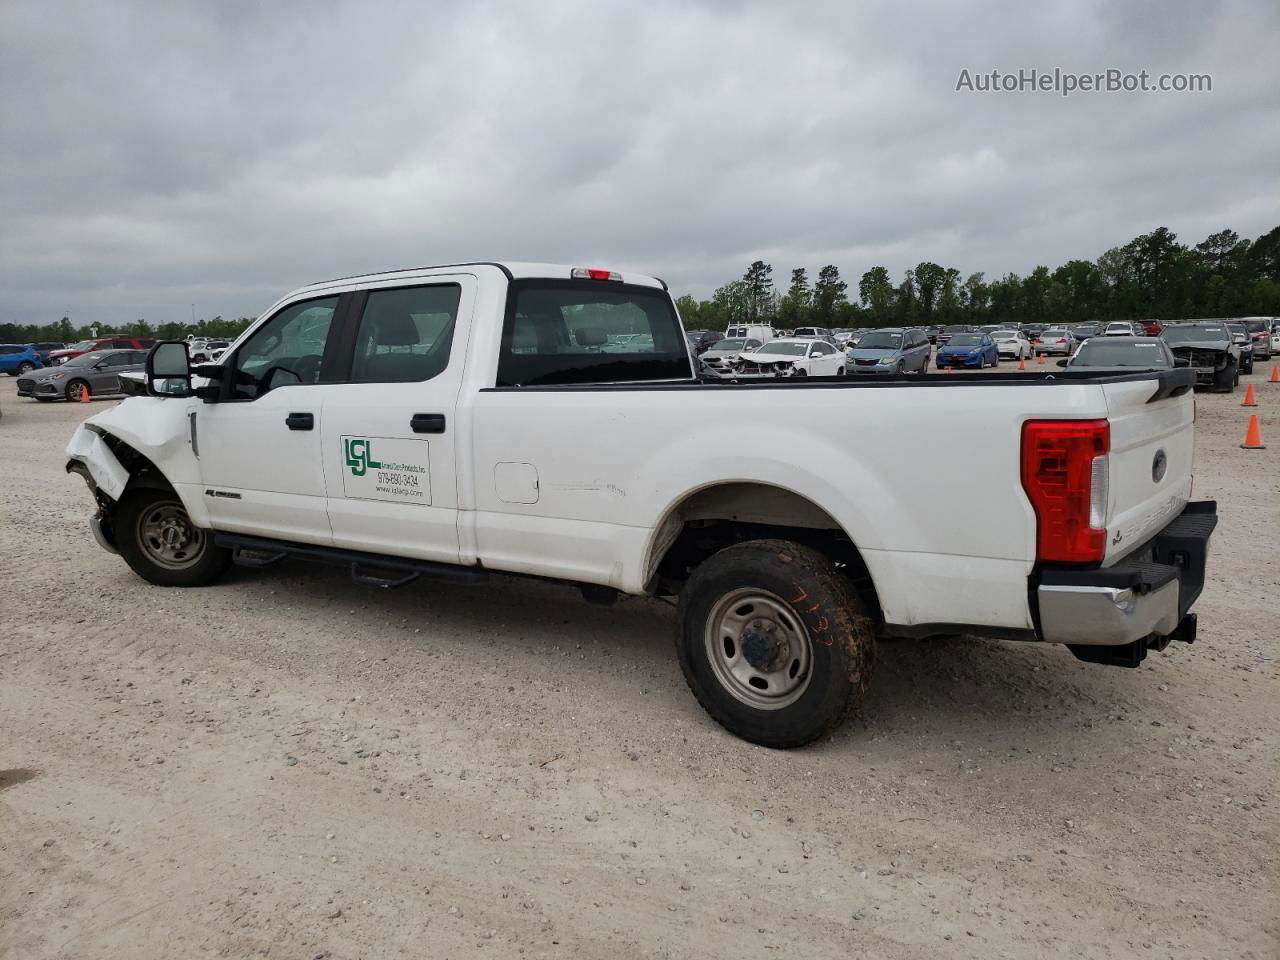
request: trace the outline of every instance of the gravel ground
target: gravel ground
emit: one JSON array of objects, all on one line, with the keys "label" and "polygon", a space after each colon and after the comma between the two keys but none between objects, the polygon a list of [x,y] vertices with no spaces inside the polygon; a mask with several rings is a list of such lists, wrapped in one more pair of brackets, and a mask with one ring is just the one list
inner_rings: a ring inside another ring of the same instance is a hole
[{"label": "gravel ground", "polygon": [[566,587],[502,578],[483,589],[421,584],[387,594],[354,585],[338,572],[300,565],[236,574],[215,588],[172,592],[148,586],[89,538],[84,484],[63,472],[62,446],[90,406],[21,402],[1,379],[0,598],[7,627],[0,640],[0,958],[64,958],[679,957],[1277,957],[1280,953],[1276,784],[1280,747],[1275,627],[1280,609],[1280,392],[1258,367],[1265,451],[1240,450],[1247,417],[1237,396],[1199,395],[1196,495],[1221,501],[1197,644],[1173,646],[1133,671],[1082,664],[1061,648],[977,640],[884,643],[864,715],[828,740],[797,752],[772,752],[732,738],[705,717],[684,686],[672,650],[673,610],[655,600],[592,608]]}]

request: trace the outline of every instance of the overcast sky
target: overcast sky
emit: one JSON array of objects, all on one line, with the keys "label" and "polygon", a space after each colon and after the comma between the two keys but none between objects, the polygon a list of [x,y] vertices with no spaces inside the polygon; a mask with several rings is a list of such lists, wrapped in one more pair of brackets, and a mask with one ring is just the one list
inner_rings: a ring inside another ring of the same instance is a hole
[{"label": "overcast sky", "polygon": [[[465,259],[530,259],[642,270],[702,298],[761,257],[784,288],[792,266],[836,264],[851,284],[872,264],[886,265],[895,277],[920,260],[995,275],[1097,254],[1163,224],[1191,244],[1227,225],[1250,238],[1280,223],[1280,3],[1236,2],[783,3],[315,2],[88,3],[5,0],[0,13],[0,321],[50,322],[69,311],[76,322],[175,319],[256,314],[292,287],[338,275]],[[956,93],[959,73],[1022,68],[1211,73],[1212,93]]]}]

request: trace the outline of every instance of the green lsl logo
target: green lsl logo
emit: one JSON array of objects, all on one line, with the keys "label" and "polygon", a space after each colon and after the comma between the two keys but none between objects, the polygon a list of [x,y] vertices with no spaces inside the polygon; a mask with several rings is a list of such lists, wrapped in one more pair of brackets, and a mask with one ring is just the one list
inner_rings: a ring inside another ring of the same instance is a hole
[{"label": "green lsl logo", "polygon": [[373,459],[371,441],[365,438],[344,438],[344,460],[354,477],[364,477],[370,468],[375,469],[382,467],[381,463]]}]

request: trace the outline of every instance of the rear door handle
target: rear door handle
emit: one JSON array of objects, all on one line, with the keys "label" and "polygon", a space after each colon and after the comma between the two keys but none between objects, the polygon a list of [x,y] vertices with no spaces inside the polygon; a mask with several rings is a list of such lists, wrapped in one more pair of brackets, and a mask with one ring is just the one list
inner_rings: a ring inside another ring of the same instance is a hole
[{"label": "rear door handle", "polygon": [[420,433],[443,434],[446,428],[446,417],[442,414],[417,413],[412,415],[410,425],[413,432]]},{"label": "rear door handle", "polygon": [[288,414],[285,420],[286,425],[290,430],[309,431],[314,429],[314,416],[310,413],[304,413],[296,412]]}]

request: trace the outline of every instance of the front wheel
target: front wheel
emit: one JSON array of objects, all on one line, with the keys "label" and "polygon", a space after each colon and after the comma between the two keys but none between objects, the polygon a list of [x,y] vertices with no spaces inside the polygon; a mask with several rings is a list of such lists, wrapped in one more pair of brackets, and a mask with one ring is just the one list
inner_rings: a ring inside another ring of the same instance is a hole
[{"label": "front wheel", "polygon": [[160,586],[190,587],[207,585],[222,575],[231,563],[231,551],[214,545],[212,532],[194,526],[178,496],[169,490],[143,489],[125,498],[116,510],[113,520],[117,548],[132,570],[145,580]]},{"label": "front wheel", "polygon": [[774,749],[797,747],[822,736],[861,704],[874,653],[873,620],[850,582],[824,555],[809,547],[782,540],[756,540],[723,549],[695,569],[679,598],[680,633],[676,645],[682,671],[693,694],[711,717],[735,735]]},{"label": "front wheel", "polygon": [[35,369],[34,365],[32,363],[23,361],[25,362],[20,363],[17,369],[17,373],[21,375],[29,373]]},{"label": "front wheel", "polygon": [[91,397],[91,391],[89,385],[84,380],[72,380],[66,387],[64,393],[66,400],[73,402],[79,402],[85,394]]}]

